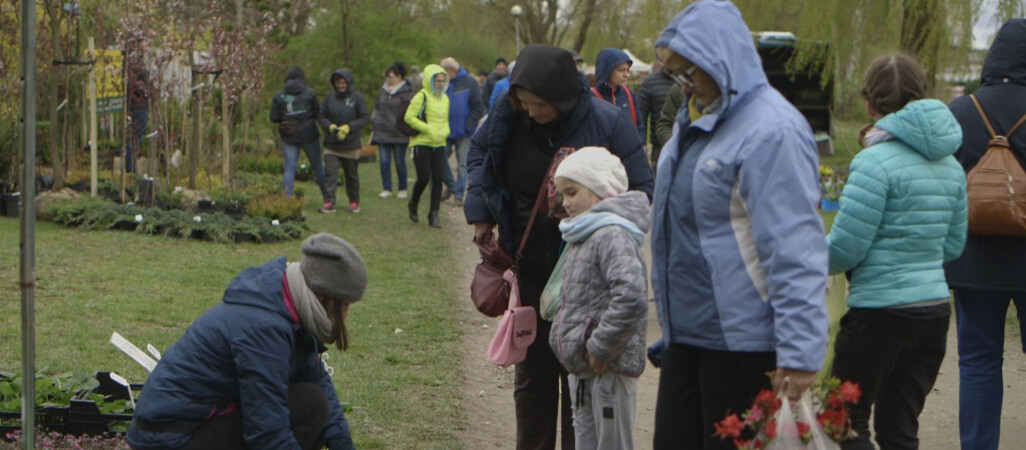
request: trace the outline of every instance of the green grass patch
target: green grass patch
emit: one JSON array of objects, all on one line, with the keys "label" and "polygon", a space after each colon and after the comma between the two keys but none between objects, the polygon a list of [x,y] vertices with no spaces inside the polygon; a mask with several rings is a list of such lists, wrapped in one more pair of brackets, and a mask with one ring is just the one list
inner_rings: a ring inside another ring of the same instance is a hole
[{"label": "green grass patch", "polygon": [[[445,232],[409,222],[404,200],[378,198],[381,187],[377,163],[361,164],[361,213],[318,214],[317,209],[322,200],[314,183],[301,183],[310,194],[304,209],[311,232],[328,231],[349,240],[360,251],[368,266],[369,284],[363,300],[352,307],[349,317],[351,346],[348,352],[329,351],[340,399],[352,409],[346,413],[358,448],[457,448],[459,370],[459,335],[456,299],[460,286],[453,285],[452,255]],[[222,300],[224,289],[239,271],[285,254],[293,261],[302,257],[298,241],[263,244],[221,244],[109,230],[87,231],[39,221],[36,234],[36,367],[48,367],[59,372],[112,370],[137,383],[145,380],[145,370],[107,342],[115,330],[141,347],[149,343],[162,350],[173,344],[194,319]],[[19,281],[19,221],[0,217],[0,305],[0,371],[21,371],[21,317]],[[339,187],[339,204],[345,204],[344,188]]]}]

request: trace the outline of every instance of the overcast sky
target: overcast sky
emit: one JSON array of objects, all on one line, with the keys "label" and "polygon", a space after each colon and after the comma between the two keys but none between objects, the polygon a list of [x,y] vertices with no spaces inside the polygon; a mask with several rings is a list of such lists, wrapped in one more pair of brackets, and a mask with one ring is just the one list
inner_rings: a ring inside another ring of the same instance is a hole
[{"label": "overcast sky", "polygon": [[988,48],[991,41],[1001,24],[997,22],[995,17],[996,13],[996,0],[983,0],[983,4],[981,9],[981,13],[976,23],[973,28],[973,48],[980,49],[984,49]]}]

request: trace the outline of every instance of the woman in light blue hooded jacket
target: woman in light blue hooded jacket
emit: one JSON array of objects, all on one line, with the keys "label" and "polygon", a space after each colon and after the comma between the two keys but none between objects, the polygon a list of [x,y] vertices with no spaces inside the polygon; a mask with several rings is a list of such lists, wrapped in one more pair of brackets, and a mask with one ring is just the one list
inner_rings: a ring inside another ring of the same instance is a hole
[{"label": "woman in light blue hooded jacket", "polygon": [[840,200],[840,209],[828,237],[830,273],[850,272],[851,282],[847,303],[850,308],[843,317],[835,345],[833,376],[860,384],[862,396],[849,412],[856,436],[841,444],[844,450],[874,449],[868,422],[873,413],[875,440],[881,449],[918,449],[918,417],[935,382],[945,351],[950,318],[949,293],[942,264],[961,255],[966,239],[967,213],[965,173],[953,155],[962,143],[962,129],[946,105],[936,99],[922,99],[926,93],[927,72],[910,56],[899,54],[879,57],[868,66],[863,94],[867,101],[867,112],[876,122],[863,133],[866,149],[857,154],[850,166],[850,175]]},{"label": "woman in light blue hooded jacket", "polygon": [[733,442],[715,437],[713,424],[728,413],[745,411],[759,390],[772,386],[766,372],[774,372],[773,387],[795,399],[813,382],[824,361],[827,332],[825,297],[827,254],[823,225],[816,208],[819,201],[818,158],[812,131],[805,118],[778,92],[769,85],[749,31],[736,7],[728,1],[703,1],[691,5],[672,20],[656,42],[656,53],[678,83],[693,87],[692,100],[678,114],[672,138],[665,144],[658,160],[652,219],[652,279],[664,350],[662,356],[654,438],[654,449],[699,449],[734,448]]}]

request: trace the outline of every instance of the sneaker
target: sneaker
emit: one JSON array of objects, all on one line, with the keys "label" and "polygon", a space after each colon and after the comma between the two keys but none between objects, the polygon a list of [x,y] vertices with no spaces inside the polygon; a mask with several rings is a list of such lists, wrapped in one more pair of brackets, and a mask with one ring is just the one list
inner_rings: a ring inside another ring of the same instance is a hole
[{"label": "sneaker", "polygon": [[319,208],[319,212],[324,213],[335,213],[336,211],[335,206],[332,202],[328,201],[325,201],[325,202],[321,208]]},{"label": "sneaker", "polygon": [[379,194],[379,198],[386,199],[384,198],[388,198],[392,196],[392,192],[388,190],[384,190]]},{"label": "sneaker", "polygon": [[353,213],[359,213],[360,211],[359,203],[352,200],[349,204],[349,211]]},{"label": "sneaker", "polygon": [[408,197],[408,194],[407,190],[399,190],[397,194],[397,198],[402,199],[404,199]]}]

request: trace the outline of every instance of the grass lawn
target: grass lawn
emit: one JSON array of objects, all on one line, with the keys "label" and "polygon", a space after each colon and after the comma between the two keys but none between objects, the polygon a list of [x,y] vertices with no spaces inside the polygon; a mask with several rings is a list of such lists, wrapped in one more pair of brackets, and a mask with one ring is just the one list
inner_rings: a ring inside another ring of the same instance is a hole
[{"label": "grass lawn", "polygon": [[[306,221],[313,232],[326,231],[346,238],[361,252],[369,270],[369,283],[364,299],[349,311],[350,351],[329,350],[340,398],[352,409],[346,413],[358,448],[457,448],[456,431],[460,425],[457,390],[462,382],[457,370],[459,333],[455,300],[459,287],[452,284],[451,253],[444,232],[408,221],[404,200],[377,198],[381,185],[377,162],[361,164],[361,213],[351,214],[345,208],[345,190],[339,187],[339,213],[324,216],[316,211],[321,202],[319,191],[312,182],[300,183],[307,191]],[[301,259],[300,241],[226,245],[149,236],[123,231],[82,231],[40,221],[36,237],[36,367],[64,371],[114,370],[134,382],[145,381],[145,370],[107,342],[115,330],[142,348],[148,343],[163,351],[172,344],[193,320],[220,301],[224,290],[237,272],[284,254],[293,260]],[[19,277],[19,221],[11,218],[0,219],[0,371],[21,371],[21,333]]]}]

